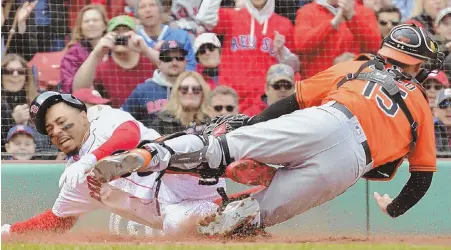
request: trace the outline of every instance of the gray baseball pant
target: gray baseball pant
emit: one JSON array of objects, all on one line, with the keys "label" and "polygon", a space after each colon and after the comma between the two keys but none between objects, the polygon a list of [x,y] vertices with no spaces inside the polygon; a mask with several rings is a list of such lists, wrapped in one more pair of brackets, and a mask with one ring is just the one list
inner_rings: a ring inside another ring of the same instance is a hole
[{"label": "gray baseball pant", "polygon": [[[328,201],[343,193],[350,187],[355,184],[360,177],[372,168],[372,160],[368,161],[368,154],[363,145],[366,141],[366,137],[362,128],[356,117],[349,118],[345,113],[331,106],[336,102],[330,102],[324,105],[300,110],[269,121],[239,128],[226,135],[230,156],[236,160],[245,159],[253,159],[260,162],[270,164],[280,164],[284,166],[278,169],[269,187],[253,195],[260,205],[262,223],[266,226],[270,226],[283,222],[312,208]],[[164,142],[178,153],[195,151],[202,148],[202,144],[197,136],[188,135]],[[222,149],[217,139],[210,137],[208,149],[206,155],[211,167],[218,167],[223,157]],[[168,161],[161,159],[160,165],[155,167],[161,169],[167,166]],[[167,150],[157,145],[152,145],[160,151]]]}]

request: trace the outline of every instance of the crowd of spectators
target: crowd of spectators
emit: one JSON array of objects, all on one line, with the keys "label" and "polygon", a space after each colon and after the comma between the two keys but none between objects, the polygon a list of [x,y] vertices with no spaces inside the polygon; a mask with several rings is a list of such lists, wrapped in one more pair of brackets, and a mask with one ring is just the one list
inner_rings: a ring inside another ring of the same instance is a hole
[{"label": "crowd of spectators", "polygon": [[[72,94],[88,105],[88,119],[95,119],[98,111],[105,108],[120,108],[132,114],[135,118],[164,135],[180,131],[199,133],[208,119],[219,115],[242,113],[251,116],[259,113],[269,105],[293,93],[297,82],[340,62],[352,60],[360,53],[376,53],[383,39],[394,26],[403,23],[412,23],[422,27],[437,39],[446,57],[442,71],[432,73],[423,83],[435,120],[438,156],[450,156],[451,120],[451,0],[209,0],[120,0],[116,1],[94,0],[58,0],[20,1],[6,0],[2,3],[1,133],[2,159],[32,160],[37,159],[64,159],[44,136],[37,133],[30,122],[28,110],[31,100],[41,92],[51,90]],[[59,65],[33,64],[31,58],[61,51],[62,55]],[[46,67],[60,70],[58,84],[47,83],[40,72]]]}]

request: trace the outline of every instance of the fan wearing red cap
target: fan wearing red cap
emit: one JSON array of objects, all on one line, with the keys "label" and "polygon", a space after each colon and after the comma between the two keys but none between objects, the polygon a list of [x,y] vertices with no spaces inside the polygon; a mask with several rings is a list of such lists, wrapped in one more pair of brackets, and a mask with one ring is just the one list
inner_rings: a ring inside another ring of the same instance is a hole
[{"label": "fan wearing red cap", "polygon": [[85,104],[87,108],[89,108],[96,105],[108,105],[112,102],[110,101],[112,100],[103,98],[97,90],[93,90],[89,88],[81,88],[83,89],[79,89],[73,93],[73,96],[77,98]]},{"label": "fan wearing red cap", "polygon": [[88,88],[81,88],[83,89],[79,89],[73,93],[73,96],[77,98],[85,104],[87,108],[87,115],[88,121],[92,121],[94,119],[99,116],[99,112],[106,108],[111,108],[111,101],[112,100],[103,98],[97,90],[95,90]]},{"label": "fan wearing red cap", "polygon": [[446,75],[443,71],[434,71],[430,73],[426,79],[422,84],[422,85],[426,91],[426,92],[429,102],[430,107],[434,107],[436,106],[436,102],[437,94],[441,89],[448,88],[450,87],[450,85]]}]

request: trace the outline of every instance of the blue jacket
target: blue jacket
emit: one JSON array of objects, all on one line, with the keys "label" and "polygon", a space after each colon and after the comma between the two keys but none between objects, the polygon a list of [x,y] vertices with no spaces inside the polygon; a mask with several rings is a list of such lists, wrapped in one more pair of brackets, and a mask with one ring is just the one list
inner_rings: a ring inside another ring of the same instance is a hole
[{"label": "blue jacket", "polygon": [[434,128],[436,145],[437,157],[449,157],[451,154],[450,142],[450,138],[448,137],[448,133],[446,125],[436,117],[434,117]]},{"label": "blue jacket", "polygon": [[143,122],[148,114],[149,114],[162,109],[166,103],[169,96],[171,92],[171,88],[172,84],[167,82],[161,74],[159,70],[155,70],[153,77],[147,80],[143,83],[138,85],[133,91],[122,106],[122,110],[129,112],[133,117],[139,121]]},{"label": "blue jacket", "polygon": [[189,52],[186,58],[187,60],[186,71],[196,71],[196,61],[194,52],[192,39],[190,35],[187,31],[180,29],[175,29],[170,27],[166,25],[162,25],[162,30],[157,40],[153,40],[153,39],[149,37],[142,26],[138,26],[136,30],[138,35],[142,36],[148,45],[148,46],[153,48],[156,42],[162,40],[166,41],[170,40],[174,40],[184,44],[184,49]]}]

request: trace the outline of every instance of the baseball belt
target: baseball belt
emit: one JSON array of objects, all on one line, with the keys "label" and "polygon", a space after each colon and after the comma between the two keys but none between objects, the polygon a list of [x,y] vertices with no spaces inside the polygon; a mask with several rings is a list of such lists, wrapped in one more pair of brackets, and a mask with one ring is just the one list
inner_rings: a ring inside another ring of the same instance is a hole
[{"label": "baseball belt", "polygon": [[[345,106],[337,102],[330,106],[333,107],[341,112],[349,119],[353,118],[354,116],[350,110]],[[371,153],[368,142],[366,139],[365,141],[361,143],[362,146],[364,150],[366,158],[366,165],[370,164],[372,162],[372,158]]]}]

